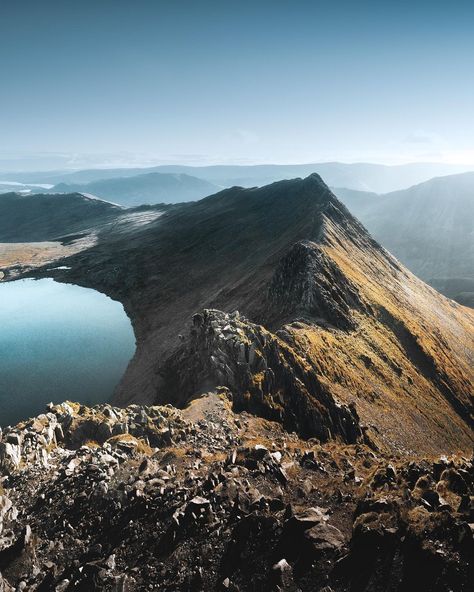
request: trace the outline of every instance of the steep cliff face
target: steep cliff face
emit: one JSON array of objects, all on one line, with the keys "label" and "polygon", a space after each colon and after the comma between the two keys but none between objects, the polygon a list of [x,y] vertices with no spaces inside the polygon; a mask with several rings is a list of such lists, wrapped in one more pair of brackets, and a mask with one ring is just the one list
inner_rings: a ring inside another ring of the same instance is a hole
[{"label": "steep cliff face", "polygon": [[[243,406],[246,392],[252,401],[244,406],[269,417],[277,417],[303,434],[325,438],[326,430],[352,440],[338,425],[333,403],[338,401],[367,428],[366,436],[379,447],[405,454],[421,451],[428,453],[468,449],[472,444],[472,394],[474,390],[474,313],[446,299],[417,279],[372,239],[316,174],[307,178],[281,182],[257,189],[232,188],[193,204],[171,210],[147,226],[104,232],[94,247],[66,260],[71,271],[57,273],[57,278],[95,287],[122,301],[133,322],[138,342],[137,351],[115,397],[116,403],[190,400],[201,389],[203,367],[214,383],[221,379],[210,361],[216,344],[200,350],[192,339],[184,346],[180,339],[195,312],[213,308],[228,313],[238,310],[251,322],[243,331],[266,336],[272,347],[260,347],[268,367],[258,389],[258,367],[251,368],[251,377],[241,378],[238,351],[226,352],[226,365],[238,370],[227,383],[235,388],[236,405]],[[180,366],[184,375],[176,382],[169,370]],[[287,363],[296,369],[290,381],[282,369]],[[317,410],[317,420],[303,420],[308,409]],[[278,411],[283,395],[285,411]]]}]

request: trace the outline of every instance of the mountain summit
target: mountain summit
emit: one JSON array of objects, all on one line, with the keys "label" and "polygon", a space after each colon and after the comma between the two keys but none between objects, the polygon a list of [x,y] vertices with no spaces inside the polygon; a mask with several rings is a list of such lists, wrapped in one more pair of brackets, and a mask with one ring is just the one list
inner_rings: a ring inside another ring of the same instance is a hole
[{"label": "mountain summit", "polygon": [[[133,323],[137,339],[137,351],[116,394],[115,403],[146,402],[174,403],[181,406],[201,393],[221,385],[232,389],[235,407],[275,419],[306,437],[341,438],[347,442],[370,441],[376,446],[401,453],[449,451],[469,448],[472,443],[472,394],[474,386],[474,313],[444,298],[415,277],[377,243],[337,199],[316,173],[305,178],[279,182],[260,188],[232,188],[168,212],[148,225],[103,233],[95,246],[66,260],[70,271],[57,271],[57,277],[97,288],[122,301]],[[228,315],[239,310],[238,318]]]}]

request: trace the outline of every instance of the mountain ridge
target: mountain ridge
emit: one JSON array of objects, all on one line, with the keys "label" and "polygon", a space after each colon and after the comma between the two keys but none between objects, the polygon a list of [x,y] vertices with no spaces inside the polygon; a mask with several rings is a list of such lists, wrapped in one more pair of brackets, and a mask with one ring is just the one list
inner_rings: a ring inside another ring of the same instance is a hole
[{"label": "mountain ridge", "polygon": [[[320,385],[311,396],[315,410],[319,403],[317,389],[321,388],[342,405],[356,405],[361,424],[369,427],[368,437],[380,446],[407,454],[419,448],[427,452],[471,447],[472,443],[472,412],[474,315],[437,294],[400,265],[386,250],[376,243],[316,174],[307,178],[281,182],[255,189],[233,188],[169,212],[148,225],[121,235],[99,236],[97,245],[66,260],[70,271],[55,271],[56,278],[94,287],[120,300],[131,318],[137,338],[137,351],[117,392],[116,403],[167,401],[168,394],[159,372],[180,345],[180,336],[194,314],[206,309],[217,309],[229,313],[238,309],[246,318],[276,335],[292,350],[302,366],[308,366]],[[259,373],[249,369],[252,384],[257,388]],[[287,380],[274,367],[276,385]],[[276,401],[278,388],[271,387],[267,394]],[[403,417],[403,423],[393,422],[393,417]],[[245,391],[235,394],[245,400]]]},{"label": "mountain ridge", "polygon": [[122,302],[134,325],[139,346],[112,405],[87,406],[68,401],[47,407],[45,413],[0,431],[0,588],[42,590],[192,590],[338,591],[393,590],[467,591],[472,580],[474,472],[473,445],[474,312],[441,296],[417,278],[378,244],[317,175],[253,189],[232,188],[197,202],[159,211],[151,207],[123,214],[119,220],[97,229],[94,243],[50,266],[25,274],[90,286]]},{"label": "mountain ridge", "polygon": [[60,195],[48,194],[30,194],[6,193],[0,195],[0,242],[29,242],[51,240],[57,237],[77,232],[82,232],[92,225],[103,223],[111,220],[123,211],[119,206],[102,200],[93,199],[78,193]]}]

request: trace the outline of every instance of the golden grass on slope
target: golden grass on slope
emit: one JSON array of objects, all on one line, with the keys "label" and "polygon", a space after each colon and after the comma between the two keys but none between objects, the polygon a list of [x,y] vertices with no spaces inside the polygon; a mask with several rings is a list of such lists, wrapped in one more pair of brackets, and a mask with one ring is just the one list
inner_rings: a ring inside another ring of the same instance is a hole
[{"label": "golden grass on slope", "polygon": [[363,423],[372,426],[371,435],[382,447],[406,453],[469,450],[473,442],[473,434],[466,421],[468,408],[472,408],[472,396],[474,392],[474,311],[457,305],[439,294],[402,268],[383,251],[364,244],[359,246],[350,236],[341,238],[341,230],[326,221],[326,245],[321,247],[351,282],[356,285],[364,302],[373,310],[373,316],[353,311],[358,326],[355,331],[345,332],[307,325],[300,328],[291,327],[297,350],[304,353],[318,375],[329,380],[333,393],[346,403],[355,402]]}]

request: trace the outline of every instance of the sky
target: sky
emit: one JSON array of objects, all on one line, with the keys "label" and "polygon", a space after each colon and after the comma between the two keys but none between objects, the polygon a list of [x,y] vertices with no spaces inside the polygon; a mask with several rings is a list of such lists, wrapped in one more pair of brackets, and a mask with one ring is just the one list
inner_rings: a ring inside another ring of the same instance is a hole
[{"label": "sky", "polygon": [[63,166],[237,163],[288,163],[329,161],[394,163],[428,161],[474,164],[474,6],[468,2],[402,1],[354,2],[284,1],[126,0],[0,0],[0,170]]}]

